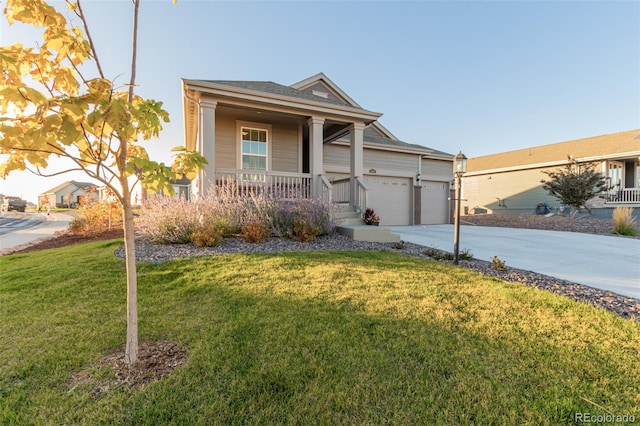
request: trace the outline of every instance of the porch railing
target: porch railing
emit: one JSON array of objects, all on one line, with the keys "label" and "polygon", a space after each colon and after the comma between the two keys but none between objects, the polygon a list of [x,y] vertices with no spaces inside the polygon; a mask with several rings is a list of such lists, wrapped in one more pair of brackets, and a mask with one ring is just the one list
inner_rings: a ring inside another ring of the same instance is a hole
[{"label": "porch railing", "polygon": [[625,188],[614,192],[608,193],[606,199],[605,203],[616,204],[625,204],[640,203],[640,188]]},{"label": "porch railing", "polygon": [[311,175],[302,173],[276,172],[270,172],[249,170],[227,169],[217,169],[215,175],[215,184],[219,186],[224,186],[229,190],[233,191],[235,196],[242,196],[252,194],[260,194],[265,193],[295,199],[309,198],[312,196],[311,185]]},{"label": "porch railing", "polygon": [[349,203],[356,207],[356,211],[364,212],[367,206],[367,193],[368,189],[365,183],[358,177],[356,180],[355,200],[351,200],[351,179],[347,178],[337,179],[331,182],[332,186],[332,200],[337,203]]},{"label": "porch railing", "polygon": [[368,189],[365,183],[358,177],[356,180],[356,188],[355,195],[356,197],[354,205],[358,211],[363,212],[367,209],[367,195]]},{"label": "porch railing", "polygon": [[350,178],[342,178],[331,181],[332,187],[332,198],[333,202],[338,203],[349,203],[350,199]]}]

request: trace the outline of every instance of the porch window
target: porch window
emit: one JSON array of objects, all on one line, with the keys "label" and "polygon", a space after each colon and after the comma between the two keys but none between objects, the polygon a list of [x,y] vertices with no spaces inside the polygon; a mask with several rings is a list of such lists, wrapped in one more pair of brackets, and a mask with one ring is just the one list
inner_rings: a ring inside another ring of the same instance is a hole
[{"label": "porch window", "polygon": [[242,169],[246,170],[267,171],[267,130],[243,127],[241,129],[241,143]]}]

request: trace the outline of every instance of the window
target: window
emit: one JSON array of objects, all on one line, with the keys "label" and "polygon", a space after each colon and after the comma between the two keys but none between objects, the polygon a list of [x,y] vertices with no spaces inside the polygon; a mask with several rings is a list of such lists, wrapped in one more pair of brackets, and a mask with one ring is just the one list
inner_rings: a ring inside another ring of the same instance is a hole
[{"label": "window", "polygon": [[241,127],[241,166],[243,170],[248,170],[267,171],[267,130],[245,127]]}]

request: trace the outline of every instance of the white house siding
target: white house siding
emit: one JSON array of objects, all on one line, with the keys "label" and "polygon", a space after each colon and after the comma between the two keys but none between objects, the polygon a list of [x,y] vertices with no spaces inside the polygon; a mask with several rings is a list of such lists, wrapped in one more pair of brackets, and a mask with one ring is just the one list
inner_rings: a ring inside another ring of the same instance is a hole
[{"label": "white house siding", "polygon": [[[275,171],[290,172],[298,172],[299,154],[300,145],[299,126],[295,123],[279,123],[275,124],[254,122],[256,126],[271,126],[271,151],[270,155],[271,159],[271,170]],[[215,152],[216,158],[216,168],[236,169],[238,165],[237,159],[238,155],[237,117],[233,115],[229,115],[222,113],[216,114],[216,148]],[[251,126],[251,122],[241,120]]]},{"label": "white house siding", "polygon": [[216,115],[215,154],[215,168],[223,168],[234,169],[237,167],[236,156],[237,147],[236,124],[236,118],[232,116],[229,116],[217,113]]},{"label": "white house siding", "polygon": [[299,126],[294,123],[290,124],[274,124],[272,130],[272,168],[274,171],[289,172],[299,172],[299,158],[300,143]]},{"label": "white house siding", "polygon": [[423,180],[441,181],[450,182],[453,178],[452,169],[452,165],[451,161],[445,161],[429,159],[422,159],[421,170],[421,175]]},{"label": "white house siding", "polygon": [[381,150],[365,149],[364,154],[364,168],[365,172],[370,169],[375,169],[378,174],[380,173],[401,176],[416,176],[418,169],[419,155],[413,154],[401,153]]}]

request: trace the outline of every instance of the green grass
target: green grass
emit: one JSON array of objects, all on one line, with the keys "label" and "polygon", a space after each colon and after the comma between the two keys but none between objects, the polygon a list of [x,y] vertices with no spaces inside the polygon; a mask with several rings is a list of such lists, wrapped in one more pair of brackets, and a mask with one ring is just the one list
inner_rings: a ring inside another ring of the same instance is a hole
[{"label": "green grass", "polygon": [[96,398],[84,387],[71,388],[71,376],[125,343],[125,293],[124,262],[111,255],[119,242],[103,242],[0,258],[0,424],[282,424],[572,424],[576,412],[640,416],[640,325],[599,309],[527,287],[483,277],[466,270],[388,252],[294,253],[279,255],[232,255],[188,259],[139,267],[140,340],[171,340],[188,348],[189,361],[167,378],[135,391],[113,389]]}]

